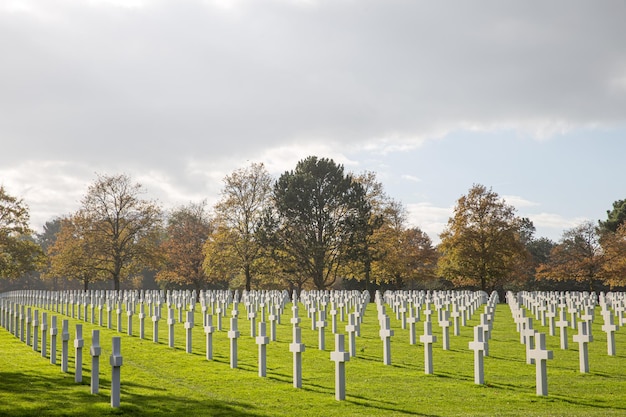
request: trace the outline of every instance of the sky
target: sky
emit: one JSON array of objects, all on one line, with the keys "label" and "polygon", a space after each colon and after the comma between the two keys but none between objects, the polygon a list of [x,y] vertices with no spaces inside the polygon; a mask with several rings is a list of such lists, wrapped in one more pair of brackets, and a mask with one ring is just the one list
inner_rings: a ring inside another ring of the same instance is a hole
[{"label": "sky", "polygon": [[594,1],[558,0],[550,1],[262,0],[3,0],[0,4],[0,185],[29,206],[32,228],[40,233],[45,222],[76,211],[89,186],[101,175],[127,174],[167,210],[204,199],[210,206],[219,199],[224,177],[255,162],[262,162],[275,179],[309,155],[331,158],[353,173],[374,172],[390,197],[403,203],[408,212],[409,225],[421,228],[437,243],[458,199],[475,184],[487,186],[518,210],[515,214],[532,219],[537,236],[559,241],[564,231],[585,222],[603,220],[614,201],[625,199],[626,115],[626,2],[619,0]]}]

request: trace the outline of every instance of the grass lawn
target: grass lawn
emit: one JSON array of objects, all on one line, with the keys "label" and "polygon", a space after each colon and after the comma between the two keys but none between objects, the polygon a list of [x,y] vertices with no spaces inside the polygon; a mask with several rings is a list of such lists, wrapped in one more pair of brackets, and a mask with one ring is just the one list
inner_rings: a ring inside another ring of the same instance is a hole
[{"label": "grass lawn", "polygon": [[[330,353],[334,348],[334,337],[327,327],[325,352],[317,349],[318,333],[311,329],[311,321],[300,307],[301,326],[304,344],[302,390],[292,386],[292,354],[289,350],[292,334],[289,304],[277,329],[277,341],[267,345],[267,377],[259,378],[257,364],[258,347],[250,334],[250,324],[241,305],[238,369],[229,367],[228,320],[224,320],[223,330],[214,334],[214,359],[207,362],[201,313],[197,312],[193,332],[193,354],[185,353],[185,328],[176,323],[175,348],[168,347],[167,319],[160,320],[158,345],[152,342],[152,322],[146,318],[145,340],[138,338],[139,318],[133,317],[133,336],[126,335],[126,314],[123,315],[123,333],[108,329],[103,327],[48,311],[48,318],[57,314],[60,328],[62,319],[69,319],[70,337],[69,373],[61,373],[59,337],[57,365],[0,327],[0,416],[142,415],[185,416],[454,416],[626,416],[626,330],[620,329],[616,334],[617,356],[607,356],[606,335],[601,330],[602,320],[598,308],[593,326],[594,342],[589,346],[590,374],[580,374],[578,348],[571,338],[575,331],[569,328],[569,351],[560,350],[559,336],[547,336],[548,349],[553,350],[555,359],[548,361],[548,397],[538,397],[535,393],[535,365],[526,365],[524,349],[507,304],[498,305],[489,346],[490,355],[485,358],[485,386],[474,385],[473,352],[467,348],[479,319],[478,311],[459,336],[450,336],[450,350],[443,351],[441,330],[434,317],[433,330],[439,340],[434,346],[434,375],[424,374],[424,348],[418,341],[424,325],[417,323],[418,345],[409,345],[409,333],[392,314],[391,323],[395,334],[391,342],[392,365],[383,365],[383,344],[380,340],[375,305],[369,304],[357,343],[357,356],[346,363],[346,400],[339,402],[334,398],[334,362],[330,362]],[[111,338],[121,335],[123,355],[121,408],[110,408]],[[91,358],[89,354],[92,329],[99,329],[102,348],[100,394],[90,395]],[[85,340],[82,384],[74,383],[74,331],[76,323],[82,323]],[[547,333],[547,329],[534,322],[535,329]],[[343,330],[346,324],[342,321],[338,329]],[[113,329],[117,326],[114,312]]]}]

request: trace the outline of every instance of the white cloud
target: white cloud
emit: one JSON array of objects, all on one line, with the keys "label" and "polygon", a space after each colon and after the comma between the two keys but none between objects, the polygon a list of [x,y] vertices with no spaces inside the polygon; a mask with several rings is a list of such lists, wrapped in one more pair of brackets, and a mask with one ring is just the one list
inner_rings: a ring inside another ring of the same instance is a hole
[{"label": "white cloud", "polygon": [[25,160],[13,166],[0,170],[0,181],[7,189],[11,195],[23,199],[28,206],[31,217],[31,226],[37,231],[48,221],[67,214],[79,208],[80,201],[86,190],[93,174],[88,166],[62,161],[41,161]]},{"label": "white cloud", "polygon": [[400,177],[403,179],[413,182],[420,182],[421,180],[420,178],[413,175],[405,174],[404,174]]},{"label": "white cloud", "polygon": [[558,230],[561,230],[573,228],[589,220],[589,219],[583,217],[569,218],[569,219],[557,214],[551,213],[541,213],[537,214],[532,214],[528,216],[533,223],[537,228],[546,228]]},{"label": "white cloud", "polygon": [[419,227],[423,232],[427,233],[435,245],[439,242],[439,235],[445,228],[449,218],[453,215],[454,207],[438,207],[434,206],[430,203],[405,204],[408,214],[408,224],[413,227]]},{"label": "white cloud", "polygon": [[520,196],[510,195],[503,195],[502,198],[506,203],[518,209],[523,208],[539,206],[541,204],[534,202],[530,201]]}]

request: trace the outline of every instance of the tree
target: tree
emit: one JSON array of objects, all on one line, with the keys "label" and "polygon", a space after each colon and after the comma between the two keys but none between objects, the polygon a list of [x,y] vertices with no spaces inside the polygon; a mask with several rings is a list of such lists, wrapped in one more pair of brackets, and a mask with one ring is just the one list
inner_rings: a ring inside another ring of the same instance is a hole
[{"label": "tree", "polygon": [[537,270],[540,265],[548,263],[550,259],[550,254],[556,245],[557,244],[550,239],[543,237],[539,238],[533,238],[526,243],[525,245],[530,255],[530,263],[528,271],[527,288],[533,290],[546,289],[544,285],[539,285],[540,283],[537,279]]},{"label": "tree", "polygon": [[89,245],[87,249],[90,256],[94,258],[98,272],[104,272],[113,282],[113,289],[119,290],[121,280],[135,276],[148,267],[154,267],[158,260],[157,253],[162,216],[160,207],[154,202],[140,198],[143,191],[140,184],[133,184],[129,176],[123,174],[110,176],[100,174],[95,183],[89,186],[87,194],[83,199],[79,213],[87,222],[84,232]]},{"label": "tree", "polygon": [[384,212],[387,206],[391,204],[390,200],[384,192],[382,183],[376,180],[376,175],[372,172],[366,172],[355,178],[355,181],[361,185],[365,193],[365,200],[366,204],[360,204],[358,214],[354,219],[353,232],[349,246],[349,255],[354,264],[358,265],[357,270],[357,278],[362,277],[366,291],[370,291],[370,286],[372,271],[372,264],[376,260],[379,253],[376,248],[378,235],[375,232],[383,226],[384,218]]},{"label": "tree", "polygon": [[208,237],[203,247],[204,260],[203,265],[204,272],[212,283],[219,287],[229,288],[231,283],[235,282],[242,272],[235,253],[234,248],[236,244],[236,238],[230,229],[218,226]]},{"label": "tree", "polygon": [[385,255],[376,265],[382,281],[387,281],[393,288],[400,289],[404,288],[410,283],[433,281],[436,277],[436,270],[438,255],[429,236],[416,226],[412,228],[388,229],[392,238],[385,241],[386,248]]},{"label": "tree", "polygon": [[46,256],[45,264],[42,269],[41,277],[44,279],[52,279],[52,289],[56,291],[58,288],[58,280],[60,277],[50,273],[51,264],[51,260],[49,255],[50,249],[55,243],[57,239],[57,236],[61,228],[62,218],[58,217],[45,223],[43,227],[43,233],[37,234],[37,242]]},{"label": "tree", "polygon": [[620,200],[613,202],[613,210],[607,210],[607,221],[599,221],[599,232],[602,234],[609,232],[614,234],[616,232],[620,225],[626,223],[626,200]]},{"label": "tree", "polygon": [[367,204],[363,187],[350,174],[345,174],[342,166],[329,159],[311,156],[298,162],[295,170],[283,173],[275,184],[273,193],[277,226],[275,230],[280,251],[290,258],[290,263],[295,271],[310,280],[317,289],[326,289],[336,281],[339,269],[348,261],[348,245],[354,238],[355,231],[354,227],[364,209],[363,205]]},{"label": "tree", "polygon": [[622,286],[626,286],[626,223],[622,223],[614,233],[607,233],[602,236],[600,241],[604,254],[604,262],[602,266],[602,275],[604,279],[611,287]]},{"label": "tree", "polygon": [[16,278],[27,272],[36,270],[42,265],[43,259],[43,253],[39,245],[34,242],[32,237],[33,233],[29,226],[29,221],[30,217],[27,205],[22,200],[12,196],[5,190],[4,186],[0,186],[0,278]]},{"label": "tree", "polygon": [[242,271],[245,277],[245,289],[250,291],[255,269],[259,264],[263,254],[264,248],[260,241],[258,232],[262,224],[262,220],[265,210],[269,203],[272,186],[272,179],[263,164],[253,163],[247,168],[234,171],[231,175],[225,177],[221,200],[216,204],[215,209],[217,225],[217,231],[208,242],[208,246],[205,251],[207,258],[205,265],[215,271],[218,264],[222,264],[220,268],[224,273],[225,264],[215,258],[229,258],[228,264]]},{"label": "tree", "polygon": [[165,239],[161,242],[160,251],[164,259],[164,266],[156,275],[156,281],[184,285],[192,285],[198,291],[206,287],[209,281],[203,266],[204,258],[203,247],[213,227],[211,220],[206,211],[206,202],[202,201],[201,203],[178,207],[169,215],[166,228]]},{"label": "tree", "polygon": [[603,253],[596,227],[593,222],[589,221],[564,232],[561,241],[552,249],[549,261],[538,267],[537,277],[542,279],[558,281],[564,281],[571,280],[583,283],[592,292],[600,277],[604,261]]},{"label": "tree", "polygon": [[521,266],[526,262],[528,254],[521,238],[522,219],[515,216],[515,209],[499,198],[498,194],[482,185],[474,185],[469,191],[468,195],[460,197],[454,210],[454,216],[448,220],[447,226],[440,236],[441,240],[439,250],[441,254],[438,264],[438,273],[458,285],[477,287],[484,291],[490,292],[518,279]]},{"label": "tree", "polygon": [[44,277],[61,277],[82,282],[84,291],[88,289],[89,283],[105,277],[98,263],[98,258],[92,256],[90,248],[94,246],[94,242],[89,242],[95,237],[85,232],[89,226],[88,221],[78,213],[59,220],[59,229],[55,236],[54,242],[47,249],[47,253],[49,261],[49,266],[44,273]]}]

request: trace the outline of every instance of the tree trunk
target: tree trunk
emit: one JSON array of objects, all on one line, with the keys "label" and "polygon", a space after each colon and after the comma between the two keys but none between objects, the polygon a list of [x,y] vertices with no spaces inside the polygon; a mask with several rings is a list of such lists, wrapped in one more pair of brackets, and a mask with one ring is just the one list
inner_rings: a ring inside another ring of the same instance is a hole
[{"label": "tree trunk", "polygon": [[244,267],[245,278],[246,280],[245,287],[247,292],[251,291],[251,276],[250,265],[248,264],[247,263]]},{"label": "tree trunk", "polygon": [[[364,273],[365,289],[368,293],[370,292],[370,288],[371,268],[371,259],[367,256],[364,263],[365,269]],[[371,292],[370,295],[371,297]]]}]

